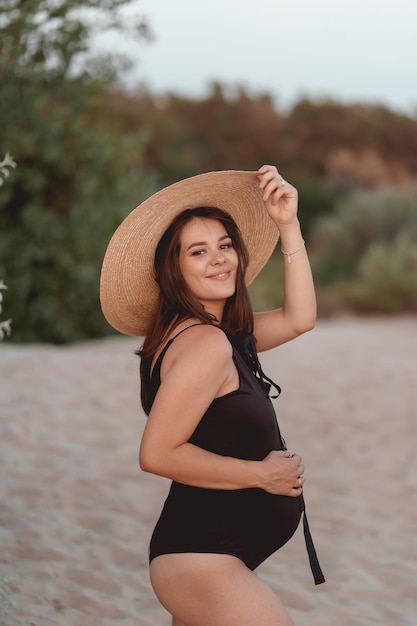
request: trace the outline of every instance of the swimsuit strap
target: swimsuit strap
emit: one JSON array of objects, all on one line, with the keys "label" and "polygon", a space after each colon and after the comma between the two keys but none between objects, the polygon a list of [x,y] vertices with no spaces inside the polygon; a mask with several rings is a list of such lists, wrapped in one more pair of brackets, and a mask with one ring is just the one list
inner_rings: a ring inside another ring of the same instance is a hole
[{"label": "swimsuit strap", "polygon": [[[281,392],[281,387],[264,373],[259,360],[253,335],[247,334],[241,342],[241,347],[246,361],[255,376],[261,384],[267,396],[274,399],[278,398]],[[270,395],[271,387],[275,387],[276,395]]]},{"label": "swimsuit strap", "polygon": [[[303,491],[300,496],[301,508],[303,515],[303,528],[306,547],[308,555],[309,561],[315,584],[318,585],[325,582],[325,578],[320,565],[311,534],[308,522]],[[283,444],[283,449],[287,450],[285,443],[281,436]]]},{"label": "swimsuit strap", "polygon": [[161,352],[157,359],[151,372],[150,376],[151,380],[156,372],[159,377],[160,367],[163,359],[168,349],[176,338],[184,332],[190,328],[200,325],[209,325],[203,321],[199,323],[195,323],[188,326],[180,331],[169,340]]},{"label": "swimsuit strap", "polygon": [[311,569],[316,586],[325,582],[325,578],[321,569],[311,534],[307,518],[304,497],[303,493],[300,494],[301,502],[303,514],[303,526],[305,541]]}]

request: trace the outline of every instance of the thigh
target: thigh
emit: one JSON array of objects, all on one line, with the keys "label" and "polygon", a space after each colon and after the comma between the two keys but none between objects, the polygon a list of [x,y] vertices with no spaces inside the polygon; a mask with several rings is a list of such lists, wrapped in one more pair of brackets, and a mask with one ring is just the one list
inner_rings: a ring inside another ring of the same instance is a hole
[{"label": "thigh", "polygon": [[294,623],[278,598],[267,585],[263,582],[236,557],[216,554],[188,554],[172,554],[159,556],[152,560],[150,571],[153,588],[161,604],[175,617],[173,624],[192,626],[255,626],[294,626]]}]

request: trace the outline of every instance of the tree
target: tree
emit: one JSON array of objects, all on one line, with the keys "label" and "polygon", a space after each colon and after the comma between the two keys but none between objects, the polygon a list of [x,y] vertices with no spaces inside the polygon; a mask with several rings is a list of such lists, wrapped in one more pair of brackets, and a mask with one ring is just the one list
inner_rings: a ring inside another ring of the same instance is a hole
[{"label": "tree", "polygon": [[91,52],[90,43],[92,36],[100,32],[118,31],[129,37],[139,38],[140,41],[151,38],[151,32],[144,18],[125,14],[121,11],[132,4],[132,0],[2,0],[0,8],[0,27],[2,35],[0,42],[0,54],[2,65],[13,67],[14,72],[25,71],[54,74],[64,79],[76,75],[89,75],[95,78],[100,75],[108,80],[110,71],[116,77],[121,67],[127,67],[130,63],[129,58],[120,54],[102,55]]},{"label": "tree", "polygon": [[[0,274],[9,284],[9,308],[14,321],[13,339],[19,341],[49,341],[58,343],[100,336],[111,331],[102,317],[98,299],[99,272],[106,244],[120,220],[152,190],[152,180],[141,169],[144,138],[140,128],[126,135],[101,123],[101,105],[107,94],[106,81],[117,74],[117,59],[92,59],[88,54],[88,42],[94,28],[89,21],[94,12],[94,25],[121,27],[118,10],[129,4],[129,0],[29,0],[4,0],[0,8],[1,41],[0,48],[0,117],[2,124],[0,153],[12,149],[20,165],[12,181],[4,189],[0,199]],[[145,37],[147,27],[140,21],[136,26]]]}]

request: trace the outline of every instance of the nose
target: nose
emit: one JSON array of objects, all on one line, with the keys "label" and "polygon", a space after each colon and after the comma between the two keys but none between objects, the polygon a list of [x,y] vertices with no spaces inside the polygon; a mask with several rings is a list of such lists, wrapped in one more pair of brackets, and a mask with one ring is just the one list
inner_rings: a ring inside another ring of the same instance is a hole
[{"label": "nose", "polygon": [[211,263],[212,265],[216,265],[223,264],[225,261],[226,260],[223,251],[219,250],[217,250],[213,255],[211,259]]}]

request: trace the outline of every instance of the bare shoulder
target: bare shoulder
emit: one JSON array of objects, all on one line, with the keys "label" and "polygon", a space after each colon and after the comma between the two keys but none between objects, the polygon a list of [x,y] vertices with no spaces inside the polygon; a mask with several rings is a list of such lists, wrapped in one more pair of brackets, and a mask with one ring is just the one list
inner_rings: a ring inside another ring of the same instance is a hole
[{"label": "bare shoulder", "polygon": [[216,353],[218,352],[220,357],[232,355],[232,347],[225,333],[219,328],[213,325],[205,324],[197,324],[186,328],[173,342],[173,348],[176,343],[178,353],[190,354],[200,353],[200,355]]},{"label": "bare shoulder", "polygon": [[225,333],[219,328],[213,325],[205,324],[198,324],[184,327],[175,339],[167,352],[162,365],[161,372],[162,375],[175,365],[181,364],[182,366],[187,365],[187,369],[194,367],[209,369],[219,367],[232,360],[232,346]]}]

